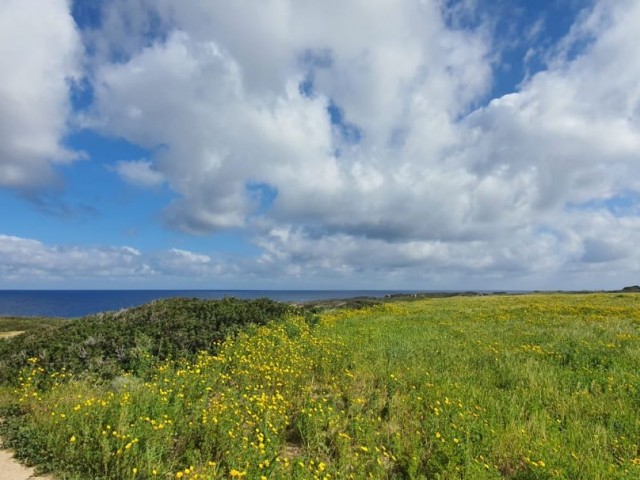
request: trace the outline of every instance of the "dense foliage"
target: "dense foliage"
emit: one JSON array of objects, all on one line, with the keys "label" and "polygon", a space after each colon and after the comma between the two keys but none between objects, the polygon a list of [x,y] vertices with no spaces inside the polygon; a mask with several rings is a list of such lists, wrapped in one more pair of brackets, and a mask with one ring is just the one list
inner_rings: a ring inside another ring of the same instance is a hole
[{"label": "dense foliage", "polygon": [[57,326],[68,320],[59,318],[35,317],[10,317],[0,317],[0,332],[22,332],[50,326]]},{"label": "dense foliage", "polygon": [[255,300],[241,300],[230,298],[219,300],[207,300],[175,298],[156,301],[136,308],[87,316],[80,319],[61,322],[53,327],[29,331],[8,341],[0,342],[0,383],[16,381],[19,369],[26,365],[29,358],[37,358],[42,368],[59,371],[63,369],[72,373],[92,373],[104,378],[114,377],[123,370],[133,372],[145,367],[150,360],[175,359],[189,357],[202,350],[215,351],[216,345],[249,323],[262,324],[282,317],[294,307],[264,298]]}]

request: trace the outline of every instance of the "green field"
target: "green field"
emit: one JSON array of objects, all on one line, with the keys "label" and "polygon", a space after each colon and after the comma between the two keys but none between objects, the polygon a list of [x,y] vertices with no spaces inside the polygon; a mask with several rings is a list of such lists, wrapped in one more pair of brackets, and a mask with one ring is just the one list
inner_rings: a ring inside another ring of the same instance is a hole
[{"label": "green field", "polygon": [[148,351],[139,354],[132,373],[103,376],[94,369],[87,377],[79,368],[57,369],[49,358],[27,357],[20,377],[1,391],[6,419],[3,428],[6,440],[21,455],[68,479],[113,479],[306,478],[549,479],[640,479],[640,297],[636,294],[587,294],[461,297],[390,303],[358,310],[333,310],[318,315],[288,313],[278,320],[260,325],[248,325],[197,355],[158,359]]}]

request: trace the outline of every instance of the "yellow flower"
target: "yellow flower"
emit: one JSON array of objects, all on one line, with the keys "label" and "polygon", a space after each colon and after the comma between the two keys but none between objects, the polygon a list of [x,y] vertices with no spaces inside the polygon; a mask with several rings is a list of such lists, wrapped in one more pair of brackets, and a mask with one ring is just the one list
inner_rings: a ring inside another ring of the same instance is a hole
[{"label": "yellow flower", "polygon": [[76,441],[76,436],[74,435],[70,438],[69,442],[70,440],[70,443],[75,443]]}]

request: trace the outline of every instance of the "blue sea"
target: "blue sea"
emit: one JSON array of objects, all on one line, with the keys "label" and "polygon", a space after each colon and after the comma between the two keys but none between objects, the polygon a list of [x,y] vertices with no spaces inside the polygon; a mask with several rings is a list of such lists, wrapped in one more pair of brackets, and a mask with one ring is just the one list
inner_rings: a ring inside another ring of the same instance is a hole
[{"label": "blue sea", "polygon": [[220,299],[228,296],[243,299],[251,299],[266,297],[279,301],[299,302],[316,300],[349,298],[363,296],[382,297],[388,294],[413,293],[412,291],[380,290],[218,290],[0,290],[0,316],[42,316],[72,318],[103,311],[117,310],[140,305],[161,298],[179,297],[209,299]]}]

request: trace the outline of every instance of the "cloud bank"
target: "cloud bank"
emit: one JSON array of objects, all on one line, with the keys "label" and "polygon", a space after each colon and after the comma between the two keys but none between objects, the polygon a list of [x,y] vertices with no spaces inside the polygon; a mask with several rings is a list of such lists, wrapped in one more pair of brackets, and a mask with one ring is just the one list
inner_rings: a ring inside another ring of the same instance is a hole
[{"label": "cloud bank", "polygon": [[55,285],[59,288],[85,288],[93,286],[97,278],[104,282],[114,281],[112,286],[143,286],[155,282],[159,279],[172,278],[177,281],[188,279],[193,282],[200,280],[210,281],[225,273],[225,266],[206,255],[179,249],[173,249],[143,252],[128,246],[91,246],[87,247],[56,245],[51,245],[32,239],[0,234],[0,288],[27,286]]}]

